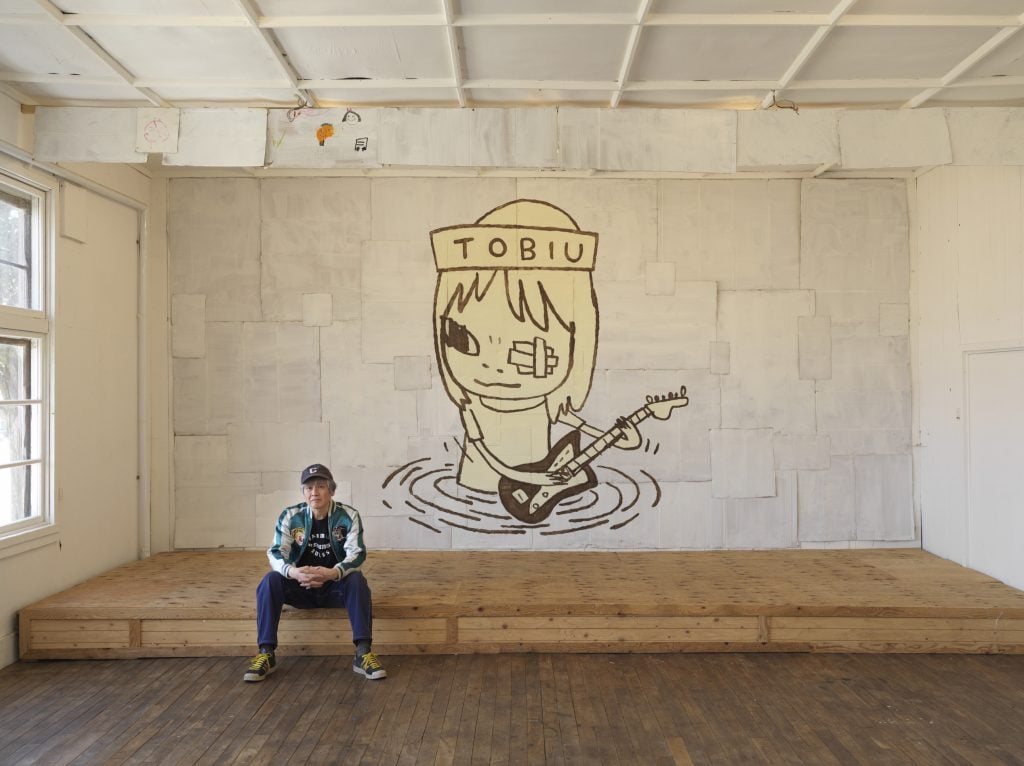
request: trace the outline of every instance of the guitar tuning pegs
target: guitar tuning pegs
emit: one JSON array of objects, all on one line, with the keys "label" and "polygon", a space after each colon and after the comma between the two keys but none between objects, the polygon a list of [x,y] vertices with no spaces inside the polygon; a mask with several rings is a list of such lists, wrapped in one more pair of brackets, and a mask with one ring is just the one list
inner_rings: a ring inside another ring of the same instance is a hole
[{"label": "guitar tuning pegs", "polygon": [[652,403],[655,401],[654,400],[653,396],[649,395],[646,396],[646,400],[648,403]]}]

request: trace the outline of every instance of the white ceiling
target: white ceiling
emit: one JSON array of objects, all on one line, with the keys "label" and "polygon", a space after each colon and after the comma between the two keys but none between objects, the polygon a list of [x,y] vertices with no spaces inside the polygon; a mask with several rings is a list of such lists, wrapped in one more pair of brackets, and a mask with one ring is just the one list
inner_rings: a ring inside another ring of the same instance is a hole
[{"label": "white ceiling", "polygon": [[753,108],[772,105],[909,107],[949,105],[1024,105],[1024,0],[0,0],[0,91],[29,105],[162,106],[396,106],[552,105]]}]

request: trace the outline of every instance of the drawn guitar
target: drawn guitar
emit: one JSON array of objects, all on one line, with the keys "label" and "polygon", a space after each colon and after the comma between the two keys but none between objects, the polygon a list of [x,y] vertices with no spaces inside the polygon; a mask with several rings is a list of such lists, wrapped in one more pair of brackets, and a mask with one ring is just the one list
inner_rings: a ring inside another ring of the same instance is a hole
[{"label": "drawn guitar", "polygon": [[[519,481],[503,476],[499,478],[498,495],[505,509],[517,520],[527,523],[537,523],[546,519],[561,500],[583,492],[597,485],[597,478],[589,464],[624,435],[624,429],[616,424],[580,452],[580,431],[575,429],[560,439],[542,460],[517,466],[517,470],[557,475],[564,483],[552,485],[537,485]],[[647,396],[647,403],[629,416],[627,421],[634,426],[651,416],[665,421],[676,408],[685,407],[689,402],[686,392],[686,386],[682,386],[679,391],[660,396]]]}]

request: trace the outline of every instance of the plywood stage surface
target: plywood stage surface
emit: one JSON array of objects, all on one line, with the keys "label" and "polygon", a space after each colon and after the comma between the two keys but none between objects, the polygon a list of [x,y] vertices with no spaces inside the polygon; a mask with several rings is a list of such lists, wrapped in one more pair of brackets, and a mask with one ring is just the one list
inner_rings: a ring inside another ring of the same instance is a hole
[{"label": "plywood stage surface", "polygon": [[[375,649],[382,653],[781,651],[1024,653],[1024,594],[991,578],[917,549],[888,550],[699,552],[372,552],[363,568],[373,591]],[[255,647],[255,587],[268,568],[263,552],[209,551],[164,553],[119,568],[29,606],[19,612],[21,659],[123,658],[252,654]],[[285,610],[279,635],[281,654],[339,654],[351,651],[349,624],[343,610]]]}]

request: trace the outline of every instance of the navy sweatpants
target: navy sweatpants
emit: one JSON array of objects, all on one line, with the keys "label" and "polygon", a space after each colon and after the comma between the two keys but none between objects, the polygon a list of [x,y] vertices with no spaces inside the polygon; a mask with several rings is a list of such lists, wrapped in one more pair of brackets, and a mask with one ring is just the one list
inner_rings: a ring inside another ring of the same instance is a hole
[{"label": "navy sweatpants", "polygon": [[288,604],[300,609],[329,607],[346,609],[352,629],[353,642],[372,641],[372,610],[371,593],[365,577],[358,571],[353,572],[336,582],[331,582],[317,589],[306,589],[297,582],[272,571],[267,573],[257,588],[257,618],[258,646],[276,648],[278,626],[283,605]]}]

